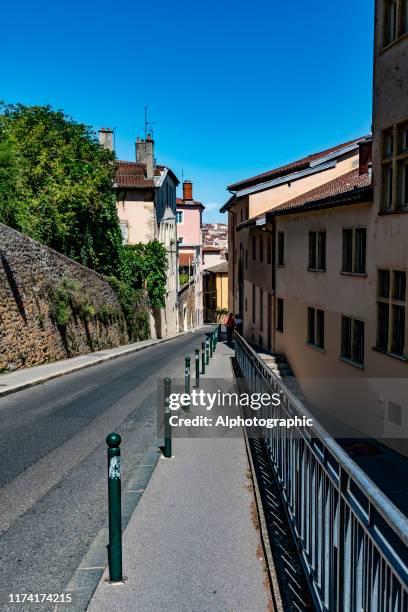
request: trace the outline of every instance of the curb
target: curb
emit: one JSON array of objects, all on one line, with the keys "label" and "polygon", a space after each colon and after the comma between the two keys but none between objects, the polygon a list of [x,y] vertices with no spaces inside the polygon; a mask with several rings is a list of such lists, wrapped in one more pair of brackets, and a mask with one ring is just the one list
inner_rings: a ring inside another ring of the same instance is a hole
[{"label": "curb", "polygon": [[[98,532],[71,578],[69,582],[63,590],[64,593],[72,595],[72,603],[60,603],[53,608],[53,612],[58,612],[67,608],[71,611],[85,612],[108,565],[107,560],[108,527],[107,522]],[[161,454],[159,447],[147,451],[140,465],[136,469],[134,475],[122,489],[122,538],[131,517],[137,506],[159,461]]]},{"label": "curb", "polygon": [[0,389],[0,398],[34,386],[42,384],[50,380],[62,377],[62,376],[95,366],[115,359],[133,354],[152,347],[184,336],[188,334],[192,334],[202,329],[202,327],[191,330],[181,332],[174,336],[156,340],[154,340],[149,344],[134,347],[117,354],[108,355],[101,357],[96,357],[93,361],[70,367],[62,371],[48,374],[20,384],[13,385],[6,389]]},{"label": "curb", "polygon": [[[273,612],[284,612],[283,603],[281,597],[279,584],[270,544],[268,532],[257,475],[254,465],[246,428],[242,427],[248,461],[251,473],[251,479],[253,487],[256,507],[259,523],[260,538],[264,554],[264,558],[267,570],[273,608]],[[237,368],[239,368],[234,356],[232,357],[234,376],[238,385]],[[241,416],[244,416],[241,410]]]}]

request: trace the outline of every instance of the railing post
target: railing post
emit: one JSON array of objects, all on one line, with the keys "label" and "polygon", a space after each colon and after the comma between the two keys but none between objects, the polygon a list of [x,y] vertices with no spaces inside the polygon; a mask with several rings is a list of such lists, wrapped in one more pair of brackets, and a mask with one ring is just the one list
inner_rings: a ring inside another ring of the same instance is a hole
[{"label": "railing post", "polygon": [[200,354],[199,356],[200,350],[201,349],[197,348],[195,350],[195,386],[199,388],[200,368]]},{"label": "railing post", "polygon": [[209,339],[209,355],[211,359],[213,355],[213,349],[212,336],[210,332]]},{"label": "railing post", "polygon": [[201,370],[201,374],[205,374],[205,342],[202,342],[201,347],[202,351],[201,355],[202,363]]},{"label": "railing post", "polygon": [[169,399],[171,392],[171,378],[165,378],[164,381],[164,458],[172,458],[172,442],[171,435],[170,416]]},{"label": "railing post", "polygon": [[111,433],[106,437],[106,442],[108,446],[108,491],[109,525],[108,561],[109,565],[109,582],[113,583],[123,581],[122,568],[122,540],[121,517],[121,485],[120,462],[120,448],[121,438],[119,434],[115,433]]},{"label": "railing post", "polygon": [[205,364],[208,365],[209,365],[209,340],[208,336],[206,336],[205,343]]}]

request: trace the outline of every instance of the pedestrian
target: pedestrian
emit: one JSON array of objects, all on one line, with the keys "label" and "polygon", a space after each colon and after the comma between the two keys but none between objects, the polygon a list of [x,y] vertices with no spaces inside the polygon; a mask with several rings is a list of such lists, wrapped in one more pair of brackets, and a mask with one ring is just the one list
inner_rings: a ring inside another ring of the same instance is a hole
[{"label": "pedestrian", "polygon": [[243,321],[238,313],[235,316],[234,323],[236,331],[237,331],[241,336],[243,332]]},{"label": "pedestrian", "polygon": [[225,322],[226,329],[227,333],[227,343],[229,344],[233,343],[232,342],[234,327],[234,318],[233,313],[230,313],[228,317]]}]

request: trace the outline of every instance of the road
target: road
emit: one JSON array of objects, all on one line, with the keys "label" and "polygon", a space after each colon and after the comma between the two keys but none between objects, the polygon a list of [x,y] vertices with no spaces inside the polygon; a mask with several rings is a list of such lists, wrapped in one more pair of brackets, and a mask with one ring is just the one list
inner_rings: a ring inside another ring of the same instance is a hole
[{"label": "road", "polygon": [[156,444],[157,378],[167,376],[182,378],[184,370],[184,355],[193,354],[204,333],[197,332],[97,366],[77,372],[0,399],[0,611],[7,602],[9,593],[55,593],[62,592],[107,517],[106,480],[106,435],[114,429],[122,435],[122,458],[124,486],[148,449]]}]

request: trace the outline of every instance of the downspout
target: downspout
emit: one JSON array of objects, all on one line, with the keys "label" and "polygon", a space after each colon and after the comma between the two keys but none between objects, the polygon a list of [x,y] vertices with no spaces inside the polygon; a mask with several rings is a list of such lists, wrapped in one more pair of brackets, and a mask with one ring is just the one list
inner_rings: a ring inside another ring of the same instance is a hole
[{"label": "downspout", "polygon": [[273,354],[275,351],[276,325],[276,225],[275,216],[272,219],[272,269],[272,313],[273,311],[272,320],[272,347],[271,347]]}]

